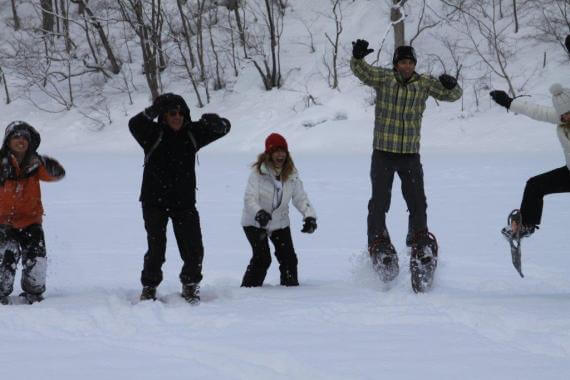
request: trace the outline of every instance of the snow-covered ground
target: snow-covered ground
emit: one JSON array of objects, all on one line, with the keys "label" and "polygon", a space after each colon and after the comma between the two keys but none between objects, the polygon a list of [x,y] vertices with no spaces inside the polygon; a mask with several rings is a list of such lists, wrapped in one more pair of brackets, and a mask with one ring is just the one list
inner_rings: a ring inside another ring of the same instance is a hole
[{"label": "snow-covered ground", "polygon": [[570,260],[567,253],[566,222],[570,216],[565,195],[547,198],[543,227],[523,246],[523,280],[512,267],[507,244],[498,233],[509,211],[518,204],[526,176],[563,164],[559,153],[542,153],[533,155],[450,153],[425,152],[423,156],[431,227],[440,241],[440,263],[433,292],[416,296],[411,290],[404,239],[407,226],[407,213],[396,182],[389,224],[403,271],[391,289],[386,289],[373,274],[364,251],[366,205],[369,194],[369,154],[329,155],[295,154],[295,159],[319,216],[319,229],[312,235],[300,234],[300,214],[292,212],[294,240],[299,259],[300,288],[280,288],[276,264],[271,267],[264,288],[244,290],[238,286],[250,255],[248,244],[239,225],[243,191],[252,155],[219,153],[205,150],[200,156],[198,201],[206,250],[201,305],[192,308],[177,296],[180,262],[173,236],[169,235],[165,279],[158,292],[163,302],[136,303],[140,288],[138,280],[145,248],[145,237],[138,198],[143,154],[58,153],[69,174],[63,182],[43,186],[46,211],[45,226],[49,258],[48,289],[44,303],[0,308],[0,379],[116,379],[131,376],[142,379],[291,379],[453,378],[474,379],[567,379],[570,372]]},{"label": "snow-covered ground", "polygon": [[[195,120],[204,112],[216,112],[232,121],[231,134],[199,152],[198,197],[205,247],[202,304],[193,308],[178,298],[180,259],[170,230],[164,281],[158,290],[162,302],[138,303],[139,279],[146,242],[138,197],[144,157],[126,127],[129,118],[149,105],[149,94],[138,63],[131,64],[138,92],[133,93],[133,103],[110,82],[89,78],[77,92],[77,107],[66,113],[42,113],[16,94],[11,105],[0,104],[0,128],[17,119],[27,120],[43,134],[39,152],[59,159],[68,171],[63,182],[42,185],[46,215],[44,222],[49,260],[46,300],[40,304],[0,307],[0,380],[153,379],[478,379],[570,379],[570,261],[567,230],[569,194],[547,196],[541,229],[523,244],[523,280],[512,266],[508,246],[499,233],[510,210],[519,206],[526,178],[565,164],[553,126],[508,113],[489,99],[487,89],[507,89],[494,75],[475,106],[472,82],[466,82],[463,103],[444,104],[428,100],[422,131],[422,155],[428,204],[428,222],[440,245],[440,260],[433,291],[418,296],[411,291],[405,242],[407,215],[396,178],[388,225],[400,259],[401,274],[391,288],[384,287],[372,271],[365,251],[367,202],[370,195],[369,171],[374,111],[370,103],[370,91],[352,76],[347,66],[353,39],[366,38],[376,50],[387,24],[388,1],[344,2],[344,31],[341,37],[341,68],[340,91],[328,89],[322,58],[329,45],[323,34],[333,32],[334,22],[322,12],[331,7],[328,0],[291,0],[283,36],[283,89],[265,92],[253,66],[244,62],[238,78],[230,78],[226,90],[213,92],[211,104],[199,110],[188,83],[165,70],[163,90],[183,94]],[[291,212],[301,287],[280,287],[277,266],[273,263],[263,288],[242,290],[239,286],[251,252],[240,225],[243,193],[250,165],[270,132],[281,132],[286,138],[318,216],[318,228],[314,235],[300,234],[300,214]],[[517,57],[509,63],[521,94],[530,94],[533,102],[550,105],[549,85],[557,81],[569,87],[570,64],[559,44],[539,44],[526,36],[536,32],[524,23],[517,37]],[[99,86],[112,121],[102,129],[82,115],[93,102],[90,86]],[[419,73],[426,71],[429,53],[442,53],[440,42],[426,34],[416,41]],[[306,45],[309,36],[301,20],[310,23],[318,52],[310,54]],[[382,65],[391,62],[391,33],[380,58]],[[305,108],[306,95],[313,95],[321,105]],[[45,108],[53,108],[53,100],[37,95]],[[9,19],[8,5],[0,5],[0,16]],[[0,43],[12,32],[2,24]],[[411,7],[410,21],[417,20],[417,7]],[[547,67],[542,68],[543,53],[548,53]],[[434,75],[440,75],[440,66],[432,67]]]}]

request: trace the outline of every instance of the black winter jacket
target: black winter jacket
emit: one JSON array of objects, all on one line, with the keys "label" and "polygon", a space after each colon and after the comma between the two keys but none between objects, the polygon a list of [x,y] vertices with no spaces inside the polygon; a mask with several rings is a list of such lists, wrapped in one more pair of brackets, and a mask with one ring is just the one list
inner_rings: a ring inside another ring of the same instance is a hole
[{"label": "black winter jacket", "polygon": [[196,193],[195,156],[199,149],[229,133],[230,125],[226,119],[220,119],[227,127],[223,133],[216,133],[208,128],[202,120],[195,122],[190,121],[185,123],[179,131],[175,131],[163,123],[154,122],[142,111],[129,120],[129,128],[131,133],[144,150],[145,156],[145,162],[141,192],[139,200],[146,206],[155,206],[176,209],[187,209],[195,207],[196,199]]}]

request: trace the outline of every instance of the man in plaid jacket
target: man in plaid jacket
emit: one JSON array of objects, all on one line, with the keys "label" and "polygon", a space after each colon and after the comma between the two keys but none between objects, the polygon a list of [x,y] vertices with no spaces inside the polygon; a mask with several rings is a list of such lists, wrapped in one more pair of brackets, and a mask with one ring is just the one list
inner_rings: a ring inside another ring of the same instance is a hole
[{"label": "man in plaid jacket", "polygon": [[374,88],[376,95],[374,141],[371,170],[372,195],[368,207],[368,247],[375,265],[392,268],[386,274],[387,281],[393,279],[398,273],[397,256],[385,224],[385,218],[390,206],[392,185],[395,171],[402,181],[402,192],[409,211],[409,224],[406,242],[408,246],[425,245],[433,244],[437,256],[437,247],[434,236],[428,233],[426,212],[427,204],[424,190],[423,173],[419,152],[421,123],[428,95],[440,101],[457,101],[463,94],[454,77],[444,74],[437,79],[429,75],[415,73],[417,60],[413,46],[400,46],[394,51],[393,68],[374,67],[365,62],[363,58],[372,52],[366,40],[357,40],[353,45],[353,57],[350,62],[353,73],[365,84]]}]

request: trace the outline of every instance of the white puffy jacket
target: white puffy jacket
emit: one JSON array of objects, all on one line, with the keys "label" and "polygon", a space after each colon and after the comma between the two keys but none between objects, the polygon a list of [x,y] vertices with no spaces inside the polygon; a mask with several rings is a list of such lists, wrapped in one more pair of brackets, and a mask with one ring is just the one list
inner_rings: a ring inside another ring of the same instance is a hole
[{"label": "white puffy jacket", "polygon": [[548,122],[557,125],[557,134],[565,155],[566,163],[567,166],[570,170],[570,130],[561,126],[561,116],[554,107],[539,105],[523,101],[521,98],[516,98],[511,102],[510,110],[516,113],[525,115],[535,120]]},{"label": "white puffy jacket", "polygon": [[254,219],[257,212],[263,209],[271,214],[272,218],[265,228],[269,231],[272,231],[284,228],[290,225],[289,214],[289,203],[292,199],[294,205],[303,216],[303,219],[310,217],[316,218],[316,214],[310,203],[307,195],[304,190],[302,181],[299,177],[298,172],[295,170],[283,184],[283,192],[281,202],[277,208],[273,211],[274,194],[276,190],[272,177],[272,170],[268,168],[265,164],[261,164],[261,174],[254,166],[250,174],[245,192],[244,201],[244,207],[242,215],[242,226],[251,226],[260,227],[259,223]]}]

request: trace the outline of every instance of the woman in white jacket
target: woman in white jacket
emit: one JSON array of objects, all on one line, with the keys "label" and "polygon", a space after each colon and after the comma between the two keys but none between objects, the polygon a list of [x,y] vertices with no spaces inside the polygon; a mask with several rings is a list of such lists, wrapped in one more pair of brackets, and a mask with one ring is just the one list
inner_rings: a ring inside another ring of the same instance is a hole
[{"label": "woman in white jacket", "polygon": [[553,84],[550,89],[552,96],[553,107],[539,105],[524,101],[520,98],[511,99],[504,91],[492,91],[490,94],[494,101],[510,110],[527,116],[535,120],[548,122],[557,125],[557,134],[565,155],[566,165],[548,172],[538,175],[529,179],[526,184],[520,209],[512,212],[509,218],[511,224],[502,232],[509,237],[518,233],[520,237],[529,237],[537,228],[541,221],[544,196],[549,194],[570,192],[570,89],[563,87],[559,84]]},{"label": "woman in white jacket", "polygon": [[265,151],[259,155],[257,161],[252,165],[252,169],[245,192],[242,219],[242,225],[247,238],[252,247],[252,256],[243,278],[241,287],[253,287],[262,286],[271,261],[270,248],[267,240],[271,240],[275,248],[275,255],[280,265],[280,284],[286,286],[298,286],[297,265],[298,260],[292,242],[289,217],[289,203],[292,199],[293,204],[303,216],[304,224],[301,231],[307,233],[313,233],[317,227],[316,220],[316,215],[303,188],[302,182],[290,156],[285,138],[274,132],[265,139]]}]

